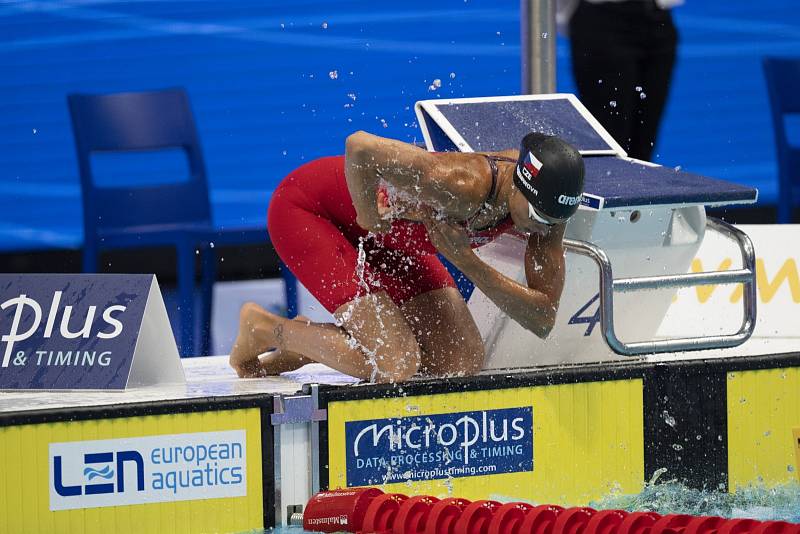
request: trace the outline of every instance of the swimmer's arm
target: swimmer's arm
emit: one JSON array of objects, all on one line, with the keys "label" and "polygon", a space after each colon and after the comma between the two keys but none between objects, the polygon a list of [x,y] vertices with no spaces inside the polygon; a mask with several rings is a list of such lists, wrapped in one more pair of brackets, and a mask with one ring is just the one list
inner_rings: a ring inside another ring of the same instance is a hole
[{"label": "swimmer's arm", "polygon": [[463,209],[464,199],[469,200],[463,190],[474,186],[477,178],[473,175],[485,170],[486,163],[477,157],[475,165],[469,165],[462,154],[434,154],[410,144],[369,134],[365,132],[356,132],[348,137],[346,143],[346,161],[345,170],[348,187],[356,209],[359,224],[368,229],[364,224],[389,227],[382,219],[377,206],[376,190],[381,179],[449,216],[458,217]]},{"label": "swimmer's arm", "polygon": [[558,306],[564,283],[564,260],[560,234],[564,227],[552,230],[550,235],[544,237],[534,234],[529,238],[525,256],[527,287],[504,275],[485,263],[455,235],[458,229],[446,223],[428,219],[426,224],[430,238],[439,250],[503,311],[525,328],[541,338],[547,338],[554,325]]}]

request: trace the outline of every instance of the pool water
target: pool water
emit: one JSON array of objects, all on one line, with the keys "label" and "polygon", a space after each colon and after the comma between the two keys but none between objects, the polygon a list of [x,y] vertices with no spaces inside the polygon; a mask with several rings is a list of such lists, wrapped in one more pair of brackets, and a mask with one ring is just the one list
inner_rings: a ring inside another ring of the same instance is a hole
[{"label": "pool water", "polygon": [[[673,482],[667,482],[646,486],[641,493],[634,495],[610,495],[589,504],[596,509],[620,509],[628,511],[651,511],[661,514],[679,513],[695,515],[710,515],[731,518],[750,518],[762,521],[777,520],[800,523],[800,483],[796,483],[770,488],[756,486],[740,489],[734,494],[715,491],[707,491],[692,489]],[[283,527],[265,531],[264,534],[303,534],[307,532],[298,527]],[[500,501],[507,502],[511,500],[505,497],[492,497]],[[261,531],[252,531],[246,534],[261,534]]]}]

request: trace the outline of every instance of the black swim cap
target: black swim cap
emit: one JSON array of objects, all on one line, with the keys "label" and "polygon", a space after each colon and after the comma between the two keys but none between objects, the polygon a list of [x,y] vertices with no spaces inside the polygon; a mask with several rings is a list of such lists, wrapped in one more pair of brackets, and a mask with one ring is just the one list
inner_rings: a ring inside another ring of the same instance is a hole
[{"label": "black swim cap", "polygon": [[521,142],[520,152],[514,175],[514,183],[530,203],[529,213],[531,217],[545,224],[555,224],[565,221],[574,214],[580,204],[584,185],[584,166],[582,157],[576,149],[558,137],[533,132],[526,135]]}]

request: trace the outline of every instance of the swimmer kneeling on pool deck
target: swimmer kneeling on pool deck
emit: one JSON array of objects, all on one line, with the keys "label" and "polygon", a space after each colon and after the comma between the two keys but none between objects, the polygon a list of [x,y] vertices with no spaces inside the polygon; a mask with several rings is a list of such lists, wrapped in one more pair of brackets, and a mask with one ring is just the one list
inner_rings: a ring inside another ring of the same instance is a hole
[{"label": "swimmer kneeling on pool deck", "polygon": [[[564,282],[564,251],[562,243],[566,222],[576,211],[583,191],[584,165],[578,150],[556,137],[532,132],[523,138],[520,149],[494,153],[432,153],[407,143],[358,132],[347,137],[345,156],[319,158],[291,172],[278,186],[269,205],[268,231],[277,253],[305,287],[335,316],[337,324],[313,323],[302,317],[290,320],[271,314],[253,302],[242,306],[238,336],[231,351],[230,363],[241,377],[273,375],[316,361],[352,376],[377,382],[403,381],[418,373],[429,376],[473,375],[481,370],[486,355],[477,326],[449,273],[436,254],[437,250],[455,265],[505,313],[539,337],[545,338],[553,327]],[[472,249],[513,228],[529,235],[524,258],[527,286],[510,279],[482,262]]]}]

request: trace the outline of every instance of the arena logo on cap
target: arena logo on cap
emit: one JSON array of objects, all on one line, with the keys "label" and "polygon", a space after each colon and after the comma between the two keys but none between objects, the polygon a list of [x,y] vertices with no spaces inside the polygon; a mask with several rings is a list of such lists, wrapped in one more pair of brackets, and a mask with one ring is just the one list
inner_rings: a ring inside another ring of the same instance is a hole
[{"label": "arena logo on cap", "polygon": [[579,204],[581,201],[582,195],[574,196],[568,196],[562,194],[557,199],[558,203],[564,205],[573,206]]},{"label": "arena logo on cap", "polygon": [[347,485],[351,486],[488,475],[528,471],[533,470],[533,419],[532,406],[512,408],[347,422],[345,423]]},{"label": "arena logo on cap", "polygon": [[246,475],[246,430],[153,436],[149,437],[58,443],[51,443],[49,447],[50,485],[50,510],[60,510],[190,500],[245,496],[247,492]]}]

